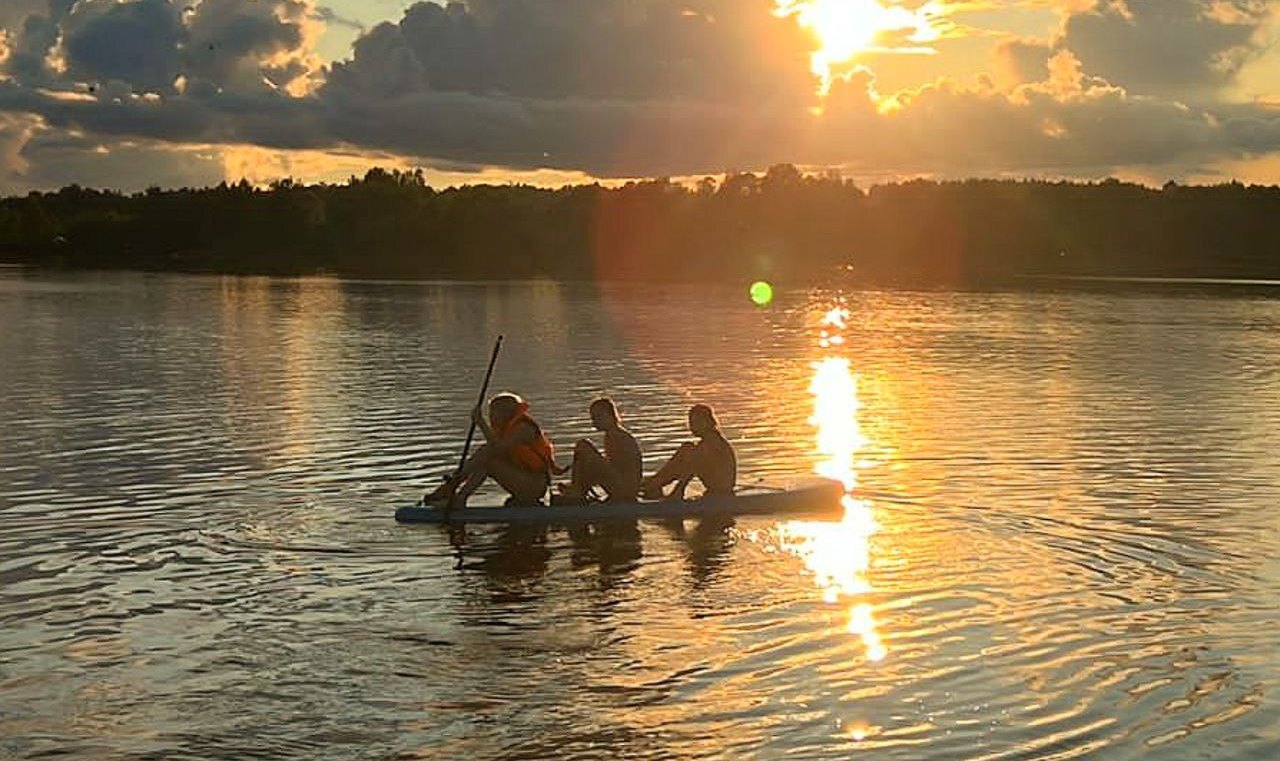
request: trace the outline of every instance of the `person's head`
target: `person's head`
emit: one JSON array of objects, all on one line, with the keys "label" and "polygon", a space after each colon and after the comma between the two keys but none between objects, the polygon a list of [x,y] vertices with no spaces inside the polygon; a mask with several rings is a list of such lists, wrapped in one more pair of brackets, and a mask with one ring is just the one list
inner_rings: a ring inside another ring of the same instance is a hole
[{"label": "person's head", "polygon": [[717,430],[719,425],[714,412],[707,404],[694,404],[688,412],[688,421],[689,429],[695,436],[702,437]]},{"label": "person's head", "polygon": [[616,427],[620,422],[620,414],[614,402],[610,398],[602,397],[593,401],[588,409],[593,426],[598,430],[606,430]]},{"label": "person's head", "polygon": [[489,414],[490,424],[496,428],[502,428],[515,417],[528,409],[527,403],[518,395],[508,392],[503,392],[492,397],[489,403]]}]

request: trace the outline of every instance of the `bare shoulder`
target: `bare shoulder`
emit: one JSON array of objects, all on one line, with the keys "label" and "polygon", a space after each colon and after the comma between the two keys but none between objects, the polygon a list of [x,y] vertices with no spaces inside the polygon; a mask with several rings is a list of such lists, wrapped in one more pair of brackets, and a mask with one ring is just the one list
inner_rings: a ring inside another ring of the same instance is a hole
[{"label": "bare shoulder", "polygon": [[624,428],[620,428],[608,432],[606,436],[614,446],[637,449],[639,448],[638,442],[632,433],[628,430]]}]

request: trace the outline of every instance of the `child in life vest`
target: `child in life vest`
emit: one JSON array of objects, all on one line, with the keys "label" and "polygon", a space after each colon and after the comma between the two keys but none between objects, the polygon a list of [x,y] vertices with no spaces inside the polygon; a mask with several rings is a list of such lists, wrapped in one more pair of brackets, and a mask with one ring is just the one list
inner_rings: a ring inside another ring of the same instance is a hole
[{"label": "child in life vest", "polygon": [[507,503],[529,505],[540,503],[550,484],[552,475],[563,472],[555,463],[553,446],[529,412],[529,405],[515,393],[501,393],[489,400],[487,421],[478,405],[472,412],[472,419],[486,440],[469,458],[459,472],[438,489],[424,497],[424,503],[465,507],[467,499],[488,479],[492,478],[511,496]]}]

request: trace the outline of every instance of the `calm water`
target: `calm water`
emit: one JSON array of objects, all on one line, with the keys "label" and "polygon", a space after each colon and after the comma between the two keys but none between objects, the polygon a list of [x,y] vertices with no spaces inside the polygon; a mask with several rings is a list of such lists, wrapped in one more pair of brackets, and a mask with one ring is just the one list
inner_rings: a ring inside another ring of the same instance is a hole
[{"label": "calm water", "polygon": [[[1185,295],[784,294],[772,309],[755,310],[738,291],[585,288],[580,286],[391,284],[227,278],[37,275],[3,272],[0,283],[0,757],[172,758],[539,758],[1280,759],[1280,300]],[[694,399],[715,402],[750,478],[784,481],[821,471],[857,482],[842,523],[641,524],[589,531],[472,529],[463,534],[394,524],[390,514],[454,461],[493,334],[508,334],[495,385],[525,393],[562,449],[587,432],[584,405],[598,392],[614,394],[645,447],[649,468],[680,441],[683,410]]]}]

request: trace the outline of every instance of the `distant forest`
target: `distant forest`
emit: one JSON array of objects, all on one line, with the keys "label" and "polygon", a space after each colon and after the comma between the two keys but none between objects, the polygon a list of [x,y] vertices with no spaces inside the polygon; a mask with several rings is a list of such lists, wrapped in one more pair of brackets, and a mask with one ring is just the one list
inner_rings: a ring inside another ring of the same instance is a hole
[{"label": "distant forest", "polygon": [[258,189],[244,182],[205,189],[159,190],[128,195],[75,187],[0,200],[0,261],[50,267],[267,274],[330,274],[378,278],[557,279],[819,282],[913,285],[1009,284],[1040,275],[1280,279],[1280,188],[1228,184],[1209,187],[1169,185],[1156,189],[1111,180],[1089,184],[1037,181],[904,182],[862,189],[835,176],[807,176],[788,164],[762,174],[738,173],[688,186],[661,179],[610,188],[594,185],[547,189],[513,185],[432,189],[419,172],[373,170],[344,184],[305,185],[286,180]]}]

